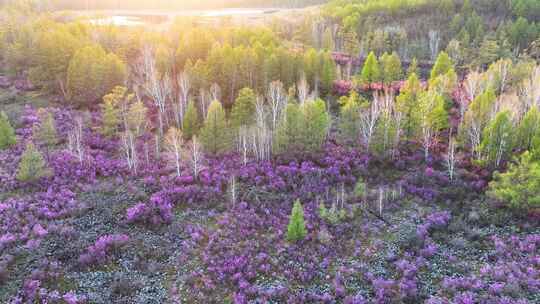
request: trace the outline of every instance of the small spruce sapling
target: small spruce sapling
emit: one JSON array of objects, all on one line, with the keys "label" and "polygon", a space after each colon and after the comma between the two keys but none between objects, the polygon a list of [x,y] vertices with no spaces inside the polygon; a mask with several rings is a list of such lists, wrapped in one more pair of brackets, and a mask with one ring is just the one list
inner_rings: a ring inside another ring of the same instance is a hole
[{"label": "small spruce sapling", "polygon": [[5,149],[17,143],[16,139],[15,132],[15,131],[11,125],[7,116],[4,112],[0,112],[0,150]]},{"label": "small spruce sapling", "polygon": [[22,155],[21,161],[20,161],[17,173],[17,179],[22,182],[30,182],[35,181],[47,175],[48,171],[46,167],[46,164],[41,154],[36,148],[32,142],[30,142],[26,145],[26,149]]},{"label": "small spruce sapling", "polygon": [[287,241],[295,242],[304,239],[307,233],[304,220],[304,213],[302,205],[299,200],[296,200],[293,207],[291,215],[289,219],[289,222],[287,230]]},{"label": "small spruce sapling", "polygon": [[44,145],[47,149],[47,155],[48,153],[48,148],[57,144],[58,140],[54,117],[51,112],[41,109],[37,112],[40,119],[40,123],[39,126],[35,126],[33,130],[33,139]]}]

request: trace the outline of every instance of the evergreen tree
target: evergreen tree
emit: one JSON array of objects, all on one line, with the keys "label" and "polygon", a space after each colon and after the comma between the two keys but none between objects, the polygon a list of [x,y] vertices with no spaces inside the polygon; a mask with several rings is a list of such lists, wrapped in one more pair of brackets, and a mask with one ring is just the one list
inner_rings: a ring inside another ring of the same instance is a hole
[{"label": "evergreen tree", "polygon": [[47,171],[45,162],[42,155],[36,148],[32,142],[27,142],[26,149],[23,154],[20,161],[17,173],[17,179],[22,182],[30,182],[38,180],[42,177],[47,175]]},{"label": "evergreen tree", "polygon": [[327,135],[330,122],[330,117],[326,110],[326,105],[324,101],[318,98],[317,100],[305,102],[302,109],[304,117],[303,119],[302,140],[304,147],[309,151],[316,151],[322,146]]},{"label": "evergreen tree", "polygon": [[46,147],[46,155],[48,160],[49,154],[49,148],[57,144],[58,142],[57,133],[55,125],[55,121],[52,113],[41,108],[38,112],[38,116],[40,120],[40,124],[34,127],[33,134],[33,139],[42,144]]},{"label": "evergreen tree", "polygon": [[201,143],[206,151],[215,155],[229,151],[231,142],[229,127],[226,119],[226,115],[221,103],[215,99],[209,107],[207,116],[200,134]]},{"label": "evergreen tree", "polygon": [[240,90],[239,94],[233,106],[231,114],[231,124],[233,128],[238,128],[241,126],[248,126],[254,123],[255,116],[256,98],[255,94],[251,88],[245,88]]},{"label": "evergreen tree", "polygon": [[199,132],[200,126],[199,116],[198,111],[193,100],[190,100],[182,123],[182,129],[185,140],[189,140]]},{"label": "evergreen tree", "polygon": [[413,74],[419,75],[418,73],[419,71],[418,66],[418,62],[416,57],[414,57],[411,62],[407,70],[407,75],[408,77]]},{"label": "evergreen tree", "polygon": [[278,125],[277,129],[274,136],[274,141],[273,148],[275,153],[279,153],[287,151],[294,151],[301,147],[302,130],[304,127],[304,117],[299,104],[295,103],[289,103],[285,108],[282,118]]},{"label": "evergreen tree", "polygon": [[302,240],[306,237],[307,233],[304,220],[304,213],[302,205],[300,201],[296,200],[293,207],[290,218],[289,219],[289,223],[287,229],[287,240],[291,242],[296,242]]},{"label": "evergreen tree", "polygon": [[15,132],[15,131],[12,127],[7,116],[4,112],[0,112],[0,150],[5,149],[17,143]]},{"label": "evergreen tree", "polygon": [[336,78],[336,66],[335,62],[332,57],[330,51],[322,53],[320,80],[321,86],[321,92],[326,95],[331,93],[333,88],[334,81]]},{"label": "evergreen tree", "polygon": [[512,149],[513,124],[510,115],[509,111],[503,111],[498,113],[488,126],[484,129],[482,141],[480,145],[480,152],[484,155],[485,163],[498,167],[501,161],[508,158],[511,153]]},{"label": "evergreen tree", "polygon": [[522,120],[519,125],[515,139],[516,143],[516,147],[520,148],[522,150],[528,150],[532,149],[534,136],[539,132],[540,128],[540,112],[536,106],[534,106],[527,112]]},{"label": "evergreen tree", "polygon": [[396,99],[396,110],[400,112],[403,120],[402,127],[403,128],[405,137],[408,139],[412,138],[417,130],[419,125],[418,96],[423,90],[419,79],[417,75],[413,72],[408,78],[398,97]]},{"label": "evergreen tree", "polygon": [[449,70],[454,68],[454,65],[448,54],[445,52],[440,52],[438,56],[434,65],[431,71],[430,78],[432,80],[441,75],[442,75],[446,74]]},{"label": "evergreen tree", "polygon": [[370,52],[364,63],[363,67],[361,72],[360,79],[362,83],[369,83],[376,82],[380,81],[380,74],[381,74],[378,60],[374,52]]},{"label": "evergreen tree", "polygon": [[531,154],[526,151],[520,158],[516,164],[511,164],[506,173],[495,173],[494,180],[490,183],[489,188],[488,195],[494,198],[504,202],[511,208],[519,210],[528,210],[540,207],[540,163],[533,161]]},{"label": "evergreen tree", "polygon": [[355,144],[358,142],[360,129],[360,118],[361,104],[359,95],[356,91],[352,91],[349,97],[342,97],[340,100],[341,105],[340,112],[340,121],[339,128],[342,136],[344,140],[349,141]]},{"label": "evergreen tree", "polygon": [[71,101],[78,105],[88,106],[112,90],[115,86],[122,85],[126,77],[126,66],[116,55],[111,53],[107,54],[100,45],[95,45],[82,48],[75,53],[69,64],[67,75],[67,91]]},{"label": "evergreen tree", "polygon": [[120,111],[119,106],[120,98],[125,94],[118,90],[122,87],[117,87],[113,92],[103,97],[103,102],[100,106],[102,114],[102,125],[100,129],[101,134],[107,137],[111,137],[115,136],[118,131],[119,125],[121,121],[120,116]]},{"label": "evergreen tree", "polygon": [[386,53],[381,57],[382,73],[382,79],[385,84],[390,84],[395,81],[401,80],[403,76],[401,75],[403,74],[401,61],[397,53],[393,52],[391,55]]}]

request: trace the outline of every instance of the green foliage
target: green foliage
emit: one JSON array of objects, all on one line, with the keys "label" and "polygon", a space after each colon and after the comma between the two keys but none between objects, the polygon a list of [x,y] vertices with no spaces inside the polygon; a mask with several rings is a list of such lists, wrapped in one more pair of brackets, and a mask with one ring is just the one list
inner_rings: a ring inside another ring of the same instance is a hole
[{"label": "green foliage", "polygon": [[489,188],[488,195],[498,200],[505,202],[511,208],[519,210],[528,210],[540,208],[540,164],[532,159],[530,152],[525,152],[519,159],[517,164],[511,164],[506,173],[495,173],[494,180],[490,183]]},{"label": "green foliage", "polygon": [[[477,96],[470,104],[464,116],[464,122],[465,128],[462,128],[462,130],[467,130],[473,128],[481,132],[482,132],[489,122],[492,108],[496,100],[496,94],[492,89],[488,89]],[[466,137],[466,134],[461,134],[461,136]],[[478,147],[470,147],[475,149]],[[474,142],[469,144],[475,144]]]},{"label": "green foliage", "polygon": [[71,24],[67,25],[54,23],[54,24],[41,25],[46,27],[39,29],[36,41],[32,51],[32,66],[29,71],[29,75],[32,82],[43,87],[46,90],[55,93],[62,93],[65,98],[66,92],[66,85],[68,68],[70,61],[78,50],[87,43],[86,36],[86,30],[77,24]]},{"label": "green foliage", "polygon": [[28,142],[28,143],[24,152],[22,155],[17,172],[17,180],[24,182],[30,182],[35,181],[49,174],[44,160],[42,155],[36,148],[32,142]]},{"label": "green foliage", "polygon": [[336,78],[336,66],[335,62],[332,57],[330,52],[326,52],[321,54],[322,59],[320,75],[320,89],[323,94],[330,94],[332,91],[333,85]]},{"label": "green foliage", "polygon": [[33,130],[33,139],[42,144],[48,147],[56,145],[58,142],[57,133],[55,125],[55,121],[52,113],[41,108],[38,112],[38,116],[40,120],[40,124],[35,126]]},{"label": "green foliage", "polygon": [[540,130],[540,112],[537,107],[534,106],[527,112],[518,127],[516,137],[515,136],[516,143],[516,147],[522,150],[530,150],[533,145],[533,140],[535,136]]},{"label": "green foliage", "polygon": [[439,76],[445,74],[450,70],[454,68],[454,64],[447,53],[445,52],[440,52],[438,56],[434,65],[431,71],[430,78],[430,79],[434,79]]},{"label": "green foliage", "polygon": [[100,46],[95,45],[82,48],[75,53],[69,64],[67,75],[67,91],[71,101],[80,106],[88,106],[112,90],[115,86],[122,85],[126,77],[126,66],[116,55],[111,53],[107,54]]},{"label": "green foliage", "polygon": [[534,22],[529,23],[528,20],[520,16],[516,21],[508,24],[506,32],[510,43],[515,46],[520,50],[522,50],[529,46],[534,40],[538,38],[539,32]]},{"label": "green foliage", "polygon": [[335,202],[329,210],[322,201],[319,206],[319,215],[321,219],[322,219],[330,224],[335,225],[344,220],[347,218],[347,214],[346,210],[342,208],[338,208]]},{"label": "green foliage", "polygon": [[533,0],[511,0],[511,8],[513,13],[517,16],[526,18],[532,21],[540,21],[540,2]]},{"label": "green foliage", "polygon": [[204,148],[207,152],[215,155],[229,151],[231,146],[230,130],[226,119],[226,115],[221,103],[215,99],[209,107],[207,116],[203,127],[200,132],[200,139]]},{"label": "green foliage", "polygon": [[296,242],[302,240],[306,237],[307,233],[304,220],[304,213],[302,205],[300,201],[296,200],[294,204],[287,229],[287,240],[291,242]]},{"label": "green foliage", "polygon": [[0,150],[5,149],[11,146],[16,144],[17,140],[16,138],[15,131],[11,125],[7,116],[4,112],[0,112]]},{"label": "green foliage", "polygon": [[254,123],[255,112],[256,102],[256,98],[255,94],[251,88],[245,88],[240,90],[239,94],[233,105],[231,116],[231,124],[233,128],[237,128],[241,126],[248,126]]},{"label": "green foliage", "polygon": [[316,151],[321,148],[326,138],[330,122],[330,118],[327,112],[325,102],[320,99],[312,101],[306,101],[302,107],[303,116],[302,137],[302,142],[305,149],[309,151]]},{"label": "green foliage", "polygon": [[384,53],[381,58],[382,74],[382,79],[384,83],[389,84],[395,81],[401,80],[403,76],[402,64],[398,54],[395,51],[391,54]]},{"label": "green foliage", "polygon": [[357,143],[359,138],[360,126],[360,122],[361,100],[358,94],[353,90],[348,97],[343,96],[340,100],[341,105],[340,112],[340,117],[339,128],[342,136],[344,140],[349,141],[353,143]]},{"label": "green foliage", "polygon": [[360,178],[361,179],[358,179],[355,185],[354,191],[354,195],[357,197],[365,197],[367,193],[367,187],[365,182]]},{"label": "green foliage", "polygon": [[120,114],[120,110],[119,108],[121,100],[125,96],[126,89],[122,87],[115,87],[111,93],[104,96],[103,98],[103,102],[100,106],[102,114],[102,125],[100,129],[101,134],[107,137],[112,137],[116,135],[118,131],[119,126],[121,122]]},{"label": "green foliage", "polygon": [[478,150],[483,154],[484,163],[498,167],[502,160],[506,159],[510,156],[513,147],[512,143],[513,139],[513,125],[509,111],[503,111],[498,113],[495,117],[484,130],[482,137],[482,141]]},{"label": "green foliage", "polygon": [[402,116],[402,127],[404,132],[404,136],[409,139],[413,137],[416,129],[417,131],[419,124],[419,112],[417,111],[418,105],[418,98],[419,94],[423,91],[420,81],[418,77],[414,72],[408,78],[398,97],[396,99],[396,110],[400,112]]},{"label": "green foliage", "polygon": [[183,135],[185,140],[190,140],[193,136],[197,135],[201,126],[200,123],[198,111],[193,100],[190,100],[188,104],[187,108],[182,125],[182,129]]},{"label": "green foliage", "polygon": [[302,147],[301,140],[303,135],[302,130],[304,127],[304,117],[300,105],[296,103],[288,103],[284,110],[283,116],[278,125],[276,132],[275,132],[273,148],[275,153],[281,153],[287,151],[295,151]]},{"label": "green foliage", "polygon": [[380,81],[381,77],[381,73],[378,60],[374,52],[370,52],[364,63],[361,73],[360,77],[360,81],[363,83],[369,83],[376,82]]}]

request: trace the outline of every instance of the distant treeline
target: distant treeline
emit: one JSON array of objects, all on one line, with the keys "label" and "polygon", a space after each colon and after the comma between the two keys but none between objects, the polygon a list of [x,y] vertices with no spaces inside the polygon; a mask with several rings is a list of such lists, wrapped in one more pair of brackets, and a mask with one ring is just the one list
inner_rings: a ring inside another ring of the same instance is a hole
[{"label": "distant treeline", "polygon": [[[328,2],[327,0],[177,0],[173,1],[169,0],[22,0],[27,2],[32,2],[37,5],[42,6],[47,6],[53,9],[60,10],[68,9],[77,10],[83,10],[88,9],[92,10],[101,9],[201,9],[224,8],[261,7],[275,7],[294,8],[320,4]],[[0,0],[0,6],[17,1],[21,0]]]}]

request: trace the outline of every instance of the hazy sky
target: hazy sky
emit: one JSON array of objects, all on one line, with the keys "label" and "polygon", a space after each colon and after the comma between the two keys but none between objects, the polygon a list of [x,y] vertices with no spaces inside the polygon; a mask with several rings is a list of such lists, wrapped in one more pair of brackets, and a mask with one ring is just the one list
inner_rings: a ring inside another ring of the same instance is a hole
[{"label": "hazy sky", "polygon": [[271,7],[284,6],[289,7],[316,4],[326,1],[323,0],[51,0],[56,8],[63,9],[152,9],[185,9],[208,8],[239,7]]}]

